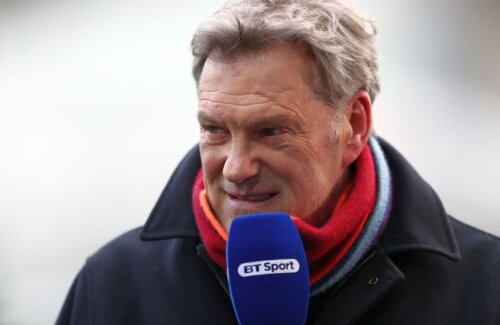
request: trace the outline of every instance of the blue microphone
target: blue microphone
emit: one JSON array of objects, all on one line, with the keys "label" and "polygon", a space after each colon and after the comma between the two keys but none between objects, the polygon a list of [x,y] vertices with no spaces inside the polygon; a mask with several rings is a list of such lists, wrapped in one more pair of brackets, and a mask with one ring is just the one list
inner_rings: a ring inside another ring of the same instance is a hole
[{"label": "blue microphone", "polygon": [[303,245],[298,232],[289,215],[285,213],[264,213],[237,217],[232,221],[227,242],[226,254],[227,270],[231,299],[239,324],[243,325],[260,324],[304,324],[306,320],[309,300],[309,275],[307,262]]}]

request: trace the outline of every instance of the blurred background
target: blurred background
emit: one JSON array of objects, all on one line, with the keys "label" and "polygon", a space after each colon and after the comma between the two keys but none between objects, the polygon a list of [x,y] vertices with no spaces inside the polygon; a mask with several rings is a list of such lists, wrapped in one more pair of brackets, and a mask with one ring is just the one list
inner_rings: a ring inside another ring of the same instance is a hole
[{"label": "blurred background", "polygon": [[[143,224],[173,169],[184,154],[197,141],[196,104],[195,88],[191,76],[190,38],[198,23],[221,5],[222,1],[108,0],[56,0],[34,1],[0,0],[0,324],[53,324],[74,277],[88,256],[111,239],[125,231]],[[374,106],[376,132],[395,145],[439,193],[449,213],[466,222],[500,236],[500,209],[497,186],[500,182],[500,65],[500,2],[496,0],[365,0],[356,2],[361,11],[379,21],[379,41],[382,91]]]}]

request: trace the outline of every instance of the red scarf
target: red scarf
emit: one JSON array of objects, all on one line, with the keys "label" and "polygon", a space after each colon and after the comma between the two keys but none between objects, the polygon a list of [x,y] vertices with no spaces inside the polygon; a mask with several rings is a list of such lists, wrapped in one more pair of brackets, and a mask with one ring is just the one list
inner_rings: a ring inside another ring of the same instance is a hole
[{"label": "red scarf", "polygon": [[[299,218],[292,218],[298,230],[304,245],[309,266],[310,280],[311,285],[320,279],[338,263],[356,240],[373,208],[376,198],[376,183],[375,168],[372,155],[367,145],[356,161],[354,177],[350,184],[346,187],[336,203],[331,216],[326,223],[319,228],[308,224]],[[226,271],[226,264],[225,255],[227,234],[211,211],[206,192],[204,188],[202,169],[200,169],[195,180],[192,195],[193,209],[196,223],[200,233],[201,239],[211,259]]]}]

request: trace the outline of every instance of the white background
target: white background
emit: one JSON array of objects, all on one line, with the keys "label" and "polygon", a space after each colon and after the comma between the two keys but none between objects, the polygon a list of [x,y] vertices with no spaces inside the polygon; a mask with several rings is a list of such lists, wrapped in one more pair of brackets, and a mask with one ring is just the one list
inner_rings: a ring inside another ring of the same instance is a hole
[{"label": "white background", "polygon": [[[54,322],[70,284],[87,256],[120,233],[143,224],[175,165],[197,140],[195,87],[191,77],[190,38],[198,23],[221,5],[220,1],[113,0],[5,1],[0,1],[0,324],[46,324]],[[376,132],[389,140],[404,154],[439,193],[448,211],[460,219],[498,235],[500,231],[498,193],[500,157],[500,6],[497,0],[432,0],[358,0],[359,9],[380,21],[379,39],[382,91],[374,106]]]}]

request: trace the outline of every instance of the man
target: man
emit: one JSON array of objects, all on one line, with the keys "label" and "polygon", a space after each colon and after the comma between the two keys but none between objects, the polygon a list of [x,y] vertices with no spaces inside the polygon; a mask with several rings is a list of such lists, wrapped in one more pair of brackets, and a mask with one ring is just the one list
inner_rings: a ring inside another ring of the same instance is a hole
[{"label": "man", "polygon": [[200,141],[186,156],[172,176],[145,225],[114,240],[88,259],[72,287],[58,320],[58,324],[228,324],[236,322],[227,287],[225,245],[230,224],[239,215],[266,212],[285,212],[291,215],[303,241],[309,266],[311,294],[307,324],[343,324],[358,323],[381,324],[415,323],[444,324],[494,324],[500,321],[500,291],[495,282],[500,266],[500,240],[465,225],[448,216],[435,193],[394,148],[372,135],[371,107],[379,89],[373,26],[342,1],[251,0],[229,2],[197,29],[192,42],[194,61],[193,74],[198,85]]}]

